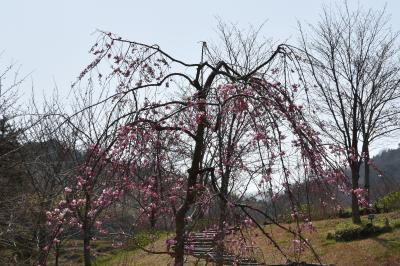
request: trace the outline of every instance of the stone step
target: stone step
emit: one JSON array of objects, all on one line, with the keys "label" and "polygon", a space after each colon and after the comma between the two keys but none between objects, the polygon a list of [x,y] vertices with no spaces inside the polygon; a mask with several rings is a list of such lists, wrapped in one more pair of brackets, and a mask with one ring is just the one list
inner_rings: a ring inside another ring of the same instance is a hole
[{"label": "stone step", "polygon": [[[216,238],[220,232],[214,229],[201,232],[193,233],[185,240],[185,245],[193,246],[189,254],[195,257],[208,260],[215,263],[217,254],[216,249]],[[223,256],[223,260],[225,264],[243,266],[260,266],[265,264],[257,262],[254,258],[243,258],[226,252]],[[239,228],[232,228],[231,230],[226,232],[226,235],[233,232]]]},{"label": "stone step", "polygon": [[199,234],[195,234],[191,235],[191,238],[196,237],[214,237],[218,235],[216,234],[205,234],[201,233]]},{"label": "stone step", "polygon": [[191,244],[210,244],[214,245],[217,243],[214,241],[207,241],[199,240],[195,239],[197,240],[187,241],[184,243]]},{"label": "stone step", "polygon": [[212,252],[213,250],[213,248],[206,248],[196,247],[192,249],[192,252]]},{"label": "stone step", "polygon": [[202,241],[216,241],[216,238],[214,237],[206,237],[202,236],[200,237],[193,237],[185,239],[185,241],[191,241],[195,240]]},{"label": "stone step", "polygon": [[202,249],[211,250],[215,248],[214,246],[193,246],[193,249]]}]

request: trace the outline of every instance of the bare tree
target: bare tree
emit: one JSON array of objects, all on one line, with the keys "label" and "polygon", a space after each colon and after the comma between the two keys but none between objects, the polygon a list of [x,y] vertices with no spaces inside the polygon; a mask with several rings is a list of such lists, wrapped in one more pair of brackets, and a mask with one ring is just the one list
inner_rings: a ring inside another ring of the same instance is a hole
[{"label": "bare tree", "polygon": [[23,204],[29,205],[28,197],[29,187],[26,182],[26,177],[21,169],[21,159],[17,151],[21,148],[20,136],[23,131],[24,126],[19,123],[16,118],[20,113],[20,109],[18,105],[20,86],[27,76],[20,76],[20,69],[15,62],[0,68],[0,250],[2,250],[0,257],[0,263],[4,264],[13,263],[27,263],[32,256],[29,243],[27,243],[30,237],[28,228],[31,223],[25,216],[29,216],[30,212],[30,208],[21,209],[19,206]]},{"label": "bare tree", "polygon": [[33,224],[32,228],[33,240],[39,254],[37,260],[40,265],[45,265],[46,259],[46,247],[48,244],[48,229],[46,212],[50,209],[59,206],[60,195],[63,191],[71,182],[68,177],[72,174],[81,163],[82,159],[82,153],[79,148],[79,136],[74,129],[63,125],[65,121],[64,115],[65,111],[62,107],[56,90],[51,99],[44,100],[41,107],[37,106],[33,98],[29,110],[30,115],[23,118],[23,124],[32,126],[25,130],[20,138],[23,145],[19,151],[20,156],[22,160],[22,168],[28,179],[31,190],[31,195],[37,202],[37,209],[32,218]]},{"label": "bare tree", "polygon": [[[399,129],[399,114],[400,78],[398,36],[398,32],[391,32],[388,18],[384,9],[380,11],[364,10],[360,7],[351,11],[346,1],[344,6],[333,9],[324,8],[320,22],[314,26],[310,26],[310,34],[301,30],[302,38],[302,48],[305,53],[302,58],[308,65],[308,72],[312,77],[312,83],[308,84],[310,90],[315,91],[313,101],[315,105],[316,119],[319,126],[332,143],[344,149],[348,166],[351,170],[353,222],[360,223],[359,202],[362,196],[370,191],[369,172],[370,147],[378,140],[389,135]],[[359,188],[360,168],[364,162],[365,168],[365,191]]]}]

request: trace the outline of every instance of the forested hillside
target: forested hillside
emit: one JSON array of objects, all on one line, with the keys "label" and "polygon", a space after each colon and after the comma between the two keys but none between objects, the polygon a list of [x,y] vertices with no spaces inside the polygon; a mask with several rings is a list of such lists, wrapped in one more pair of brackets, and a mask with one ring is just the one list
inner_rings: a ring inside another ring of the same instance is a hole
[{"label": "forested hillside", "polygon": [[[372,158],[373,163],[374,167],[371,167],[371,187],[371,199],[372,201],[390,192],[400,190],[400,147],[396,149],[391,149],[385,150],[381,152],[377,155]],[[364,172],[362,167],[361,170],[361,183],[364,183]]]}]

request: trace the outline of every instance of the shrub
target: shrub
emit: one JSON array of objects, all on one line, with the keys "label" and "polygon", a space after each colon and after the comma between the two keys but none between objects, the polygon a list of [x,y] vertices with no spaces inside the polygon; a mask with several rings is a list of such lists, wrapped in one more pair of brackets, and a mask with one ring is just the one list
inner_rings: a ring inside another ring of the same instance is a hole
[{"label": "shrub", "polygon": [[[345,209],[340,209],[337,215],[338,215],[339,218],[348,218],[352,217],[352,212],[351,208],[347,208]],[[375,211],[374,209],[364,208],[360,208],[360,215],[366,215],[370,213],[374,213]]]},{"label": "shrub", "polygon": [[162,237],[163,233],[162,231],[154,230],[150,231],[145,231],[135,234],[135,236],[128,241],[128,245],[127,249],[130,250],[134,250],[138,248],[139,247],[144,247],[152,243]]},{"label": "shrub", "polygon": [[374,210],[375,208],[378,213],[386,212],[384,213],[389,212],[397,210],[400,210],[400,191],[396,191],[388,194],[381,198],[376,201],[374,205]]},{"label": "shrub", "polygon": [[351,209],[347,208],[345,209],[340,209],[338,213],[338,217],[341,218],[350,218],[352,215],[352,213]]},{"label": "shrub", "polygon": [[335,231],[328,232],[327,237],[325,237],[329,240],[344,241],[350,241],[358,239],[362,239],[388,232],[394,229],[399,227],[400,219],[393,217],[389,226],[389,221],[386,217],[382,216],[377,216],[371,225],[364,217],[361,224],[354,224],[350,221],[345,221],[338,224]]},{"label": "shrub", "polygon": [[354,228],[353,228],[338,230],[335,233],[334,239],[337,241],[350,241],[358,239],[362,239],[378,235],[382,233],[390,232],[393,228],[389,226],[382,226],[384,227],[377,226],[370,224],[366,224],[368,225],[364,225]]}]

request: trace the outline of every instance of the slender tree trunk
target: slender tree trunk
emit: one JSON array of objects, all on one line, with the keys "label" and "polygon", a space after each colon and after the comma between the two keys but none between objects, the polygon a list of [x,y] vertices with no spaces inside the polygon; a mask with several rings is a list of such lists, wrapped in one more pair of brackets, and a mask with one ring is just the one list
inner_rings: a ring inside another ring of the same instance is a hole
[{"label": "slender tree trunk", "polygon": [[364,188],[365,188],[367,193],[366,194],[366,199],[369,205],[370,201],[370,167],[369,162],[370,158],[369,153],[369,149],[367,146],[365,153],[364,171],[365,182],[364,183]]},{"label": "slender tree trunk", "polygon": [[[361,223],[359,206],[358,201],[357,195],[354,193],[352,193],[352,219],[353,223],[358,224],[360,224]],[[351,166],[352,184],[352,188],[353,190],[358,189],[359,183],[359,168],[354,162]]]},{"label": "slender tree trunk", "polygon": [[[225,236],[225,223],[227,219],[227,202],[229,179],[230,181],[231,168],[229,164],[227,164],[223,173],[221,181],[220,193],[224,196],[220,198],[220,210],[219,225],[219,229],[217,241],[217,261],[216,266],[223,266],[224,259],[223,258],[225,250],[224,242]],[[229,163],[231,161],[234,148],[232,144],[233,128],[237,115],[233,114],[228,136],[227,151],[226,158]],[[220,145],[221,149],[223,147],[222,140],[221,131],[219,135]],[[222,171],[223,168],[222,163],[220,166]]]},{"label": "slender tree trunk", "polygon": [[193,190],[196,185],[204,150],[204,143],[205,121],[199,123],[196,135],[196,143],[193,155],[191,168],[188,171],[188,180],[185,200],[183,204],[177,212],[176,217],[176,232],[175,259],[175,266],[183,266],[184,261],[185,235],[185,221],[186,215],[192,205],[195,201],[197,192]]},{"label": "slender tree trunk", "polygon": [[216,264],[218,266],[223,266],[223,257],[225,249],[224,243],[225,235],[224,225],[226,220],[226,205],[225,201],[221,200],[220,203],[220,212],[219,225],[219,229],[217,241],[217,248],[216,255],[217,259]]},{"label": "slender tree trunk", "polygon": [[45,251],[44,252],[44,247],[47,245],[46,240],[47,232],[45,223],[46,223],[47,218],[45,212],[45,211],[50,209],[50,202],[49,200],[45,200],[41,205],[41,210],[39,214],[38,221],[38,229],[37,233],[38,243],[39,253],[38,264],[41,265],[46,265],[47,255]]},{"label": "slender tree trunk", "polygon": [[223,257],[225,249],[224,243],[225,235],[225,223],[227,219],[227,214],[226,210],[227,206],[225,199],[226,198],[228,193],[228,188],[229,174],[228,172],[223,176],[221,184],[221,192],[224,197],[224,199],[220,198],[220,212],[218,232],[217,243],[217,251],[216,255],[217,259],[216,264],[218,266],[223,266]]},{"label": "slender tree trunk", "polygon": [[[160,146],[156,146],[154,155],[155,159],[154,171],[156,180],[155,181],[152,188],[153,192],[154,192],[162,198],[162,186],[158,185],[161,180],[162,176],[161,170],[160,153],[161,148]],[[157,210],[154,208],[152,208],[150,218],[150,226],[152,230],[154,230],[156,226],[157,222]],[[156,199],[152,198],[152,203],[156,204],[157,205],[158,203]],[[158,141],[160,136],[158,131]]]},{"label": "slender tree trunk", "polygon": [[43,223],[39,224],[38,233],[37,231],[38,237],[38,243],[39,253],[38,264],[41,265],[46,265],[46,258],[47,258],[45,250],[44,252],[44,248],[46,245],[46,237],[45,220]]},{"label": "slender tree trunk", "polygon": [[60,246],[61,245],[57,244],[55,246],[55,266],[58,266],[59,264],[59,258]]},{"label": "slender tree trunk", "polygon": [[91,229],[87,221],[85,221],[83,225],[83,234],[84,242],[83,248],[84,258],[84,265],[87,266],[91,266],[91,252],[90,247],[91,233]]},{"label": "slender tree trunk", "polygon": [[272,182],[270,179],[269,184],[269,186],[268,193],[270,201],[269,204],[271,205],[266,204],[266,213],[270,213],[270,211],[273,212],[273,217],[276,221],[278,217],[277,213],[277,209],[275,201],[273,200],[274,196],[273,190],[272,187]]},{"label": "slender tree trunk", "polygon": [[[197,183],[197,179],[203,158],[205,146],[204,141],[205,129],[207,124],[206,117],[203,116],[197,127],[195,138],[196,142],[192,159],[191,167],[188,171],[188,178],[186,196],[183,204],[178,210],[175,218],[176,227],[175,264],[174,266],[183,266],[184,260],[185,220],[187,212],[195,201],[197,192],[193,190]],[[207,91],[210,87],[219,70],[222,66],[222,63],[219,63],[208,77],[203,86],[203,87],[196,81],[194,82],[198,93],[197,93],[199,101],[206,100],[207,96]],[[198,104],[199,113],[200,112],[206,113],[206,108],[205,104]]]},{"label": "slender tree trunk", "polygon": [[174,266],[183,266],[184,260],[184,248],[185,228],[185,213],[187,212],[178,212],[176,216],[176,236],[175,241],[176,239],[175,252],[175,262]]},{"label": "slender tree trunk", "polygon": [[150,221],[150,226],[152,230],[154,230],[156,226],[157,220],[156,216],[155,211],[154,209],[151,210]]}]

